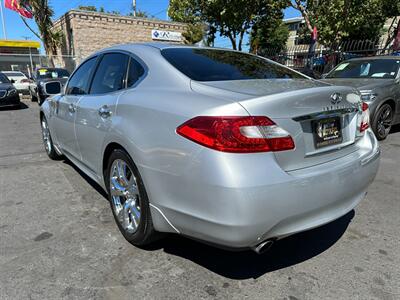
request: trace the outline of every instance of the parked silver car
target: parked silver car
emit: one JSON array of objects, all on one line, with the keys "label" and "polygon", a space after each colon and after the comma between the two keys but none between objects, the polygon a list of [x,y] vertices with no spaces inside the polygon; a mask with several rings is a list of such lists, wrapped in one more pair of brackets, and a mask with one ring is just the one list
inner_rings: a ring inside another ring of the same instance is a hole
[{"label": "parked silver car", "polygon": [[392,126],[400,123],[400,57],[396,56],[391,57],[386,56],[370,57],[352,59],[343,62],[325,76],[325,82],[337,85],[346,85],[358,88],[361,92],[363,100],[369,105],[371,116],[371,126],[378,139],[382,140],[386,138],[390,131]]},{"label": "parked silver car", "polygon": [[313,80],[278,64],[253,55],[220,49],[198,48],[160,44],[132,44],[116,46],[99,52],[86,59],[71,76],[62,94],[48,98],[41,107],[41,121],[44,143],[48,155],[54,159],[64,155],[107,191],[114,216],[121,231],[127,240],[136,245],[145,245],[157,236],[156,232],[172,232],[231,248],[252,248],[258,252],[265,250],[274,240],[328,223],[351,211],[364,196],[377,171],[379,162],[379,145],[368,125],[368,106],[360,101],[360,95],[351,88],[331,86]]}]

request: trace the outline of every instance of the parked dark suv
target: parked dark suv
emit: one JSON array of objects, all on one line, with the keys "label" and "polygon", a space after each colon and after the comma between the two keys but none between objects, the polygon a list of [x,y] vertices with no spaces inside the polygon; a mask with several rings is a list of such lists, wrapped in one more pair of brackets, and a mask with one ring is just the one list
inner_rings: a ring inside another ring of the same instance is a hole
[{"label": "parked dark suv", "polygon": [[60,82],[63,87],[71,74],[67,70],[60,68],[38,68],[35,73],[34,78],[36,85],[31,89],[31,93],[32,101],[38,101],[40,106],[49,95],[45,92],[44,85],[49,82],[56,82],[54,81]]}]

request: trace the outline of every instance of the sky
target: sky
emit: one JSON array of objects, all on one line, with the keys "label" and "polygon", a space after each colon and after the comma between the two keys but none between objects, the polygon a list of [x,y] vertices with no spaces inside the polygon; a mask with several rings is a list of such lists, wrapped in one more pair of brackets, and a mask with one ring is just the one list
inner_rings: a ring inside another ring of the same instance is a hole
[{"label": "sky", "polygon": [[[51,0],[49,1],[55,13],[55,20],[71,9],[77,8],[81,5],[89,6],[104,7],[106,11],[119,11],[123,14],[126,14],[131,11],[132,5],[132,0]],[[5,22],[6,34],[7,39],[22,40],[28,39],[31,40],[39,40],[24,24],[21,20],[20,16],[15,12],[4,8],[4,0],[0,0],[3,10]],[[153,16],[159,19],[165,20],[168,19],[167,8],[170,0],[137,0],[137,9],[144,11]],[[231,47],[230,39],[217,37],[215,42],[215,46],[220,47]],[[299,15],[298,12],[291,8],[285,10],[285,18],[291,18]],[[32,27],[36,29],[34,21],[28,19],[28,22]],[[1,30],[0,33],[1,39],[5,38],[3,30]]]}]

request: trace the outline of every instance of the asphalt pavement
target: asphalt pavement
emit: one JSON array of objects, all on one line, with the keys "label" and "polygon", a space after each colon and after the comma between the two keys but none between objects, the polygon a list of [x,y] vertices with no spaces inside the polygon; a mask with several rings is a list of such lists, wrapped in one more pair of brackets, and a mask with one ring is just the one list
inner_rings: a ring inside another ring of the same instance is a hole
[{"label": "asphalt pavement", "polygon": [[140,249],[126,242],[118,230],[105,195],[99,187],[67,161],[51,161],[47,156],[42,145],[39,120],[39,110],[36,103],[25,102],[26,108],[18,110],[0,110],[0,299],[288,299],[400,299],[400,127],[395,128],[386,141],[382,142],[382,155],[379,173],[367,196],[353,212],[330,224],[280,241],[266,255],[258,255],[252,252],[229,252],[178,236],[170,236],[145,249]]}]

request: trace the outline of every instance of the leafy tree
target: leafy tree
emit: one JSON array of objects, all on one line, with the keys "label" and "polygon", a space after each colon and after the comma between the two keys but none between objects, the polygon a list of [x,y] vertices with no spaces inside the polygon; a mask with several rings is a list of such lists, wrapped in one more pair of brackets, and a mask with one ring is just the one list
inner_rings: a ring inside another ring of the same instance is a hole
[{"label": "leafy tree", "polygon": [[389,28],[388,29],[388,36],[384,47],[385,49],[394,41],[400,30],[400,18],[397,17],[400,16],[400,0],[383,0],[383,4],[382,5],[383,9],[383,13],[386,17],[391,18],[392,18],[392,21]]},{"label": "leafy tree", "polygon": [[196,23],[192,24],[188,24],[187,27],[186,31],[181,34],[183,35],[185,44],[189,44],[191,45],[199,42],[203,39],[205,30],[204,25],[205,24],[199,23]]},{"label": "leafy tree", "polygon": [[61,44],[63,36],[62,31],[53,31],[53,23],[52,19],[54,12],[50,6],[48,0],[21,0],[21,4],[25,7],[29,8],[37,25],[39,32],[37,32],[31,28],[31,27],[23,17],[20,17],[25,24],[32,32],[37,37],[42,40],[50,65],[54,66],[53,58],[57,53],[57,47]]},{"label": "leafy tree", "polygon": [[287,40],[289,36],[289,32],[288,27],[284,24],[282,20],[277,20],[274,27],[268,26],[272,23],[265,23],[257,24],[253,26],[250,38],[250,51],[254,53],[262,52],[264,50],[272,49],[277,52],[279,52],[285,49]]},{"label": "leafy tree", "polygon": [[204,36],[205,28],[198,11],[197,3],[193,0],[171,0],[168,10],[168,14],[171,19],[178,22],[186,23],[188,24],[185,32],[182,33],[182,35],[186,44],[194,44],[202,40]]},{"label": "leafy tree", "polygon": [[318,27],[321,42],[329,45],[341,40],[376,40],[381,35],[383,26],[387,18],[382,13],[382,0],[329,0],[327,1],[321,1],[318,5],[311,3],[310,8],[312,12],[314,23]]},{"label": "leafy tree", "polygon": [[[96,6],[88,6],[80,5],[78,8],[78,9],[86,11],[100,12],[102,13],[106,12],[104,8],[105,7],[100,7],[98,10]],[[149,17],[148,13],[144,11],[138,10],[136,13],[136,17],[147,18]],[[121,12],[113,10],[114,11],[107,11],[107,13],[115,15],[121,15]],[[127,16],[133,16],[135,15],[133,11],[132,11],[128,13]]]},{"label": "leafy tree", "polygon": [[136,15],[136,17],[147,18],[149,17],[147,13],[147,12],[139,10],[137,10]]},{"label": "leafy tree", "polygon": [[107,11],[108,14],[117,15],[115,16],[120,16],[121,14],[121,12],[119,11],[113,10],[111,11]]},{"label": "leafy tree", "polygon": [[80,10],[89,11],[97,12],[98,11],[96,7],[97,6],[87,6],[82,5],[78,6],[79,11]]},{"label": "leafy tree", "polygon": [[304,18],[306,27],[309,35],[313,31],[313,27],[316,26],[318,30],[318,38],[320,42],[327,45],[331,45],[343,40],[377,40],[382,33],[382,27],[389,15],[388,11],[393,13],[395,9],[400,7],[399,0],[315,0],[311,1],[295,0],[286,0],[288,5],[298,10]]},{"label": "leafy tree", "polygon": [[217,32],[222,36],[229,38],[233,49],[242,50],[243,40],[246,33],[248,33],[257,20],[259,16],[265,15],[269,5],[278,1],[268,0],[254,0],[250,1],[246,0],[171,0],[168,14],[174,20],[189,23],[204,22],[209,25],[209,40],[212,41]]},{"label": "leafy tree", "polygon": [[266,4],[270,0],[254,0],[250,1],[244,0],[229,0],[231,1],[219,0],[210,1],[204,0],[199,0],[199,4],[201,15],[204,21],[214,27],[220,35],[229,38],[233,49],[241,51],[245,34],[249,32],[259,15],[264,15],[266,10]]},{"label": "leafy tree", "polygon": [[309,2],[306,0],[307,1],[301,0],[286,0],[286,4],[299,11],[304,19],[305,21],[306,27],[309,31],[311,33],[313,32],[313,28],[310,15],[309,9]]},{"label": "leafy tree", "polygon": [[285,49],[287,40],[289,36],[289,30],[287,26],[282,22],[283,16],[283,10],[284,6],[278,4],[280,3],[270,3],[265,15],[259,16],[252,28],[250,38],[250,52],[256,53],[268,49],[272,49],[277,52],[279,52],[284,49]]},{"label": "leafy tree", "polygon": [[127,14],[127,16],[134,16],[142,18],[149,18],[149,16],[147,12],[139,10],[137,10],[136,12],[136,16],[135,13],[132,11]]},{"label": "leafy tree", "polygon": [[168,16],[173,20],[179,22],[188,23],[192,24],[201,22],[202,20],[200,13],[199,0],[170,0],[168,11]]}]

